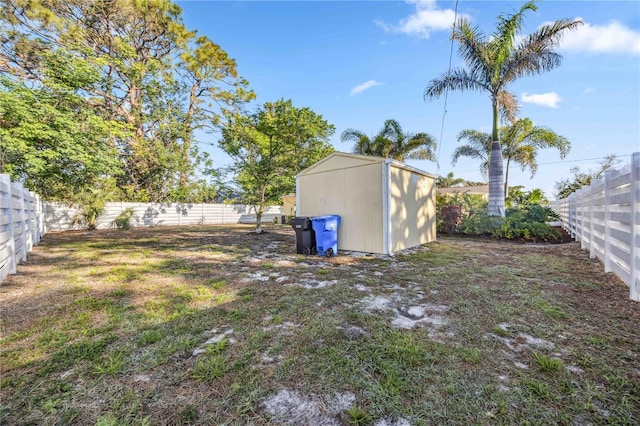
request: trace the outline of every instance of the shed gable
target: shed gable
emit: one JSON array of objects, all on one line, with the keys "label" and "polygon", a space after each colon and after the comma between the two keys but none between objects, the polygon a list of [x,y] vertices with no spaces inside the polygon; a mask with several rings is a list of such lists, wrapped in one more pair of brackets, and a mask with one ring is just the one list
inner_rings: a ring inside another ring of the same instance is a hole
[{"label": "shed gable", "polygon": [[302,176],[336,170],[365,166],[378,163],[382,163],[386,160],[380,157],[364,156],[339,152],[335,152],[299,173],[298,176]]}]

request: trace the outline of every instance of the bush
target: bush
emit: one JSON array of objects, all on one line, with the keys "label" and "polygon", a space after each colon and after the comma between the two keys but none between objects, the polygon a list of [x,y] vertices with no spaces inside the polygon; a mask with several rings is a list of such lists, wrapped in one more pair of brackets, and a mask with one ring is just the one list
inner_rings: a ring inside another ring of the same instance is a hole
[{"label": "bush", "polygon": [[463,218],[459,227],[460,232],[471,235],[489,235],[493,236],[496,229],[499,228],[503,219],[495,216],[489,216],[485,210],[475,214],[473,217]]},{"label": "bush", "polygon": [[115,224],[118,229],[127,230],[131,228],[130,220],[134,213],[133,209],[127,208],[120,213],[114,220]]},{"label": "bush", "polygon": [[442,219],[446,228],[451,236],[461,222],[462,212],[462,207],[455,205],[447,205],[442,207],[441,212]]},{"label": "bush", "polygon": [[557,216],[550,208],[537,205],[520,207],[507,210],[505,218],[489,216],[486,211],[477,214],[470,218],[463,218],[459,227],[459,231],[465,234],[474,235],[489,235],[495,238],[506,239],[514,239],[528,241],[557,241],[561,239],[561,234],[556,230],[549,226],[546,221],[555,219]]}]

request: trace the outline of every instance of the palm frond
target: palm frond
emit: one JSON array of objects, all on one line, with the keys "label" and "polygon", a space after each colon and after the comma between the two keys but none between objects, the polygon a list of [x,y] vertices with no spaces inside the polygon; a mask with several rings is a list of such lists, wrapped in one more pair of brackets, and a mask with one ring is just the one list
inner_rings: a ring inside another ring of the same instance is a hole
[{"label": "palm frond", "polygon": [[492,136],[488,133],[470,129],[462,130],[458,135],[457,140],[459,142],[466,139],[470,142],[472,146],[477,147],[477,149],[482,151],[486,153],[488,158],[488,153],[490,152],[492,140]]},{"label": "palm frond", "polygon": [[536,11],[537,7],[533,1],[529,1],[523,5],[517,13],[506,17],[500,16],[493,39],[491,43],[495,54],[495,64],[498,69],[502,64],[511,56],[514,49],[516,38],[522,27],[524,16],[527,11]]},{"label": "palm frond", "polygon": [[451,72],[442,74],[439,78],[434,79],[430,81],[429,85],[425,88],[423,96],[425,100],[438,98],[440,96],[447,90],[458,90],[462,91],[469,90],[475,90],[480,91],[485,90],[490,91],[491,89],[486,82],[481,79],[479,75],[474,75],[464,69],[453,69]]},{"label": "palm frond", "polygon": [[426,133],[422,132],[414,135],[407,134],[407,142],[404,147],[406,154],[406,158],[410,159],[425,160],[432,161],[437,163],[436,153],[437,143],[434,137]]},{"label": "palm frond", "polygon": [[365,138],[368,139],[368,137],[363,132],[353,129],[347,129],[341,133],[341,140],[342,142],[349,141],[358,141]]},{"label": "palm frond", "polygon": [[484,161],[488,159],[487,153],[480,150],[476,146],[468,145],[463,145],[456,147],[452,155],[452,165],[455,166],[458,160],[462,157],[466,157],[474,159],[479,159]]},{"label": "palm frond", "polygon": [[553,51],[558,44],[565,32],[575,29],[582,24],[582,21],[574,20],[558,20],[551,24],[542,27],[533,33],[524,38],[516,48],[510,58],[503,64],[502,71],[502,76],[506,82],[511,82],[521,77],[533,75],[552,70],[560,65],[562,59],[561,55]]},{"label": "palm frond", "polygon": [[363,155],[371,155],[372,143],[370,139],[367,135],[360,131],[353,129],[346,129],[341,135],[341,142],[350,141],[356,142],[352,150],[353,153]]},{"label": "palm frond", "polygon": [[452,38],[459,43],[458,50],[459,54],[467,65],[471,74],[480,74],[485,78],[490,75],[491,56],[488,47],[488,42],[483,32],[477,27],[471,27],[470,23],[465,19],[460,19],[457,24],[455,30],[452,35]]}]

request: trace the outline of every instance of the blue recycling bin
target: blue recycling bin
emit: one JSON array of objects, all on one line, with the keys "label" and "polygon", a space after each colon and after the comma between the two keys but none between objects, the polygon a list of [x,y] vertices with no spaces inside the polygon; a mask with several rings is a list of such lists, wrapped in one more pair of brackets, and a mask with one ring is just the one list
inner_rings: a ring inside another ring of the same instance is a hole
[{"label": "blue recycling bin", "polygon": [[341,219],[339,215],[325,215],[323,216],[311,217],[312,227],[315,233],[316,246],[318,255],[324,255],[328,257],[335,256],[338,252],[338,229]]}]

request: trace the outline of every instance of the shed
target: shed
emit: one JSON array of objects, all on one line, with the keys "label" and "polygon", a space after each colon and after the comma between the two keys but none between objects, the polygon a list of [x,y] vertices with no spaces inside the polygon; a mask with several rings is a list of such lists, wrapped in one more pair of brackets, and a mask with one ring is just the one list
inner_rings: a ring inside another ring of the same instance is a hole
[{"label": "shed", "polygon": [[436,201],[435,176],[397,161],[384,158],[335,152],[296,175],[296,203],[298,216],[313,216],[335,214],[342,216],[338,233],[338,249],[391,255],[397,251],[436,240]]},{"label": "shed", "polygon": [[294,194],[288,194],[282,197],[283,207],[283,211],[284,215],[289,216],[294,216],[296,213],[296,195]]}]

